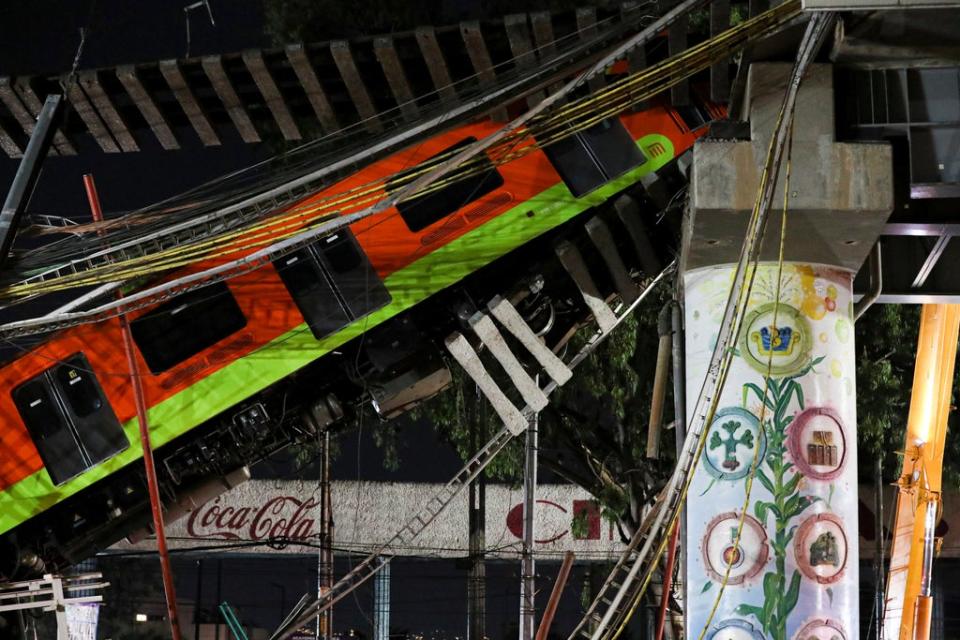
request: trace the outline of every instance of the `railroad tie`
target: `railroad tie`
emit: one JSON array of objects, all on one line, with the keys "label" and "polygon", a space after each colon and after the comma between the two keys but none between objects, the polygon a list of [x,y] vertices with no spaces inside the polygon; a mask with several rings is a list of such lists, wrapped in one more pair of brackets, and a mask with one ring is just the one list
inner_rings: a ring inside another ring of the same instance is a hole
[{"label": "railroad tie", "polygon": [[653,275],[662,272],[662,265],[651,242],[641,215],[639,204],[631,196],[623,195],[615,201],[614,207],[619,218],[626,228],[640,261],[643,271],[648,275]]},{"label": "railroad tie", "polygon": [[633,281],[615,244],[612,233],[604,221],[598,217],[594,217],[585,224],[587,233],[593,243],[599,251],[611,275],[623,302],[629,306],[639,295],[639,290]]},{"label": "railroad tie", "polygon": [[507,397],[490,375],[474,350],[467,340],[462,334],[456,332],[445,338],[445,345],[452,355],[474,381],[491,404],[509,431],[514,435],[518,435],[526,430],[528,425],[527,421],[522,414]]},{"label": "railroad tie", "polygon": [[537,412],[541,410],[548,405],[548,399],[539,387],[536,382],[527,372],[508,346],[494,323],[486,313],[478,312],[469,318],[468,322],[473,330],[500,364],[511,380],[529,407]]},{"label": "railroad tie", "polygon": [[604,334],[612,330],[616,325],[617,319],[601,295],[578,249],[568,241],[562,241],[555,248],[555,252],[564,268],[572,278],[580,291],[584,301]]},{"label": "railroad tie", "polygon": [[496,296],[488,302],[487,306],[491,313],[516,339],[520,341],[554,381],[559,385],[565,384],[572,376],[572,372],[560,358],[543,343],[511,303],[507,299]]}]

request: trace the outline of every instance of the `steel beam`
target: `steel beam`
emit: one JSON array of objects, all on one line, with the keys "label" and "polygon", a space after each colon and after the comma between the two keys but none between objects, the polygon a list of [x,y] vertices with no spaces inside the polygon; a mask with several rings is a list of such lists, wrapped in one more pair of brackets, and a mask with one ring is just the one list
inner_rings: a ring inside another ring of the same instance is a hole
[{"label": "steel beam", "polygon": [[366,128],[372,131],[378,132],[383,130],[383,126],[379,119],[371,97],[358,70],[348,41],[342,40],[330,42],[330,50],[333,58],[361,120]]},{"label": "steel beam", "polygon": [[434,28],[430,26],[421,26],[416,29],[415,36],[421,53],[427,66],[434,87],[442,99],[448,101],[455,101],[458,97],[452,81],[446,61],[438,42]]},{"label": "steel beam", "polygon": [[223,66],[220,54],[202,58],[201,65],[216,94],[220,99],[230,118],[244,142],[251,143],[261,142],[260,137],[244,106],[236,92]]},{"label": "steel beam", "polygon": [[40,173],[40,169],[50,147],[58,122],[59,116],[62,112],[62,95],[52,95],[47,98],[39,116],[27,147],[0,212],[0,269],[6,263],[21,221]]},{"label": "steel beam", "polygon": [[[960,258],[960,244],[949,242],[953,237],[960,234],[960,224],[894,223],[887,225],[879,241],[884,257],[880,274],[884,286],[875,302],[890,304],[913,304],[960,303],[960,271],[955,266]],[[870,277],[868,265],[864,265],[857,274],[854,290],[858,298],[870,292]]]},{"label": "steel beam", "polygon": [[929,277],[931,272],[942,256],[951,238],[950,235],[943,234],[938,237],[923,264],[917,274],[911,286],[915,289],[921,288],[925,283]]},{"label": "steel beam", "polygon": [[[42,109],[43,103],[36,94],[30,84],[29,78],[21,77],[14,82],[14,89],[29,112],[34,119],[38,117]],[[61,155],[76,155],[77,151],[59,128],[54,135],[53,144],[57,151]]]},{"label": "steel beam", "polygon": [[0,147],[7,156],[11,158],[17,158],[22,157],[23,152],[15,141],[0,123]]},{"label": "steel beam", "polygon": [[329,99],[310,62],[303,44],[296,44],[285,47],[286,55],[325,133],[330,133],[340,129],[340,125]]},{"label": "steel beam", "polygon": [[139,147],[107,94],[101,85],[96,71],[85,71],[78,75],[79,81],[84,91],[88,96],[122,151],[127,152],[139,151]]},{"label": "steel beam", "polygon": [[209,120],[202,110],[180,69],[177,60],[171,59],[160,61],[159,66],[160,71],[182,109],[204,146],[219,146],[221,142]]},{"label": "steel beam", "polygon": [[289,141],[302,139],[302,136],[286,103],[267,67],[260,50],[246,50],[241,55],[243,62],[253,78],[271,113],[285,139]]},{"label": "steel beam", "polygon": [[388,84],[401,112],[406,120],[410,121],[417,120],[419,113],[414,94],[395,47],[392,37],[376,37],[373,42],[373,46],[376,57],[382,68]]},{"label": "steel beam", "polygon": [[166,119],[138,77],[134,65],[124,65],[116,68],[116,76],[133,102],[137,107],[164,150],[175,150],[181,148]]}]

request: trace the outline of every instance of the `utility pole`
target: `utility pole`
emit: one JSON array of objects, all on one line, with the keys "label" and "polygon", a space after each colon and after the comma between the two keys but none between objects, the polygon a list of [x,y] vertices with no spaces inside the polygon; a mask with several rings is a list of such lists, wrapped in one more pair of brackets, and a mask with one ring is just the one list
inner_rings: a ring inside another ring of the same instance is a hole
[{"label": "utility pole", "polygon": [[[156,539],[171,635],[173,640],[182,640],[175,587],[168,550],[158,480],[155,466],[148,419],[148,406],[140,370],[140,364],[136,357],[132,332],[129,321],[125,314],[120,314],[119,320],[123,345],[129,371],[130,381],[133,392],[149,500]],[[85,174],[83,179],[93,220],[98,223],[103,220],[101,205],[92,174]],[[49,97],[47,105],[52,104]],[[117,293],[118,297],[122,297],[122,293]]]},{"label": "utility pole", "polygon": [[534,545],[534,515],[536,496],[538,432],[539,414],[535,413],[530,420],[526,436],[526,452],[524,482],[522,575],[519,640],[534,640],[535,630],[535,584]]},{"label": "utility pole", "polygon": [[[469,571],[468,576],[468,629],[467,640],[482,640],[486,637],[485,628],[485,560],[484,556],[485,542],[485,473],[481,472],[468,486]],[[470,437],[471,441],[470,450],[474,451],[479,448],[481,439],[485,440],[485,413],[483,404],[479,397],[479,388],[473,402],[474,409]]]},{"label": "utility pole", "polygon": [[875,559],[874,563],[875,579],[875,615],[877,620],[875,640],[883,640],[883,627],[885,599],[885,588],[884,535],[883,494],[882,465],[883,459],[880,455],[875,462],[875,480],[876,484],[875,499]]},{"label": "utility pole", "polygon": [[[318,553],[317,581],[318,599],[322,597],[333,585],[333,528],[330,475],[330,433],[328,429],[322,433],[321,472],[320,538]],[[328,640],[333,637],[332,629],[333,621],[333,615],[332,608],[328,608],[317,615],[317,640]]]}]

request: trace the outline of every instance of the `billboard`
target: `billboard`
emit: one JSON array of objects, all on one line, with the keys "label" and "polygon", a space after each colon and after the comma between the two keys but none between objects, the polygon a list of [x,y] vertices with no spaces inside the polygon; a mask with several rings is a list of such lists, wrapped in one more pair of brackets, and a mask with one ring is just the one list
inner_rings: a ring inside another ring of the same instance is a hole
[{"label": "billboard", "polygon": [[[238,553],[315,553],[310,547],[317,544],[320,527],[320,485],[299,481],[250,480],[200,506],[183,518],[166,526],[170,548],[207,548]],[[369,552],[388,539],[441,488],[442,484],[334,481],[331,488],[334,526],[334,545],[337,551]],[[545,484],[538,486],[535,519],[536,552],[540,557],[560,559],[565,551],[574,551],[579,559],[607,560],[616,557],[625,549],[615,525],[604,519],[589,492],[575,485]],[[523,515],[522,488],[490,483],[486,488],[485,531],[487,548],[491,557],[515,557],[520,553]],[[468,504],[465,490],[409,546],[395,550],[395,555],[447,557],[462,557],[468,554]],[[149,549],[156,546],[153,538],[137,544],[119,543],[112,550]]]}]

